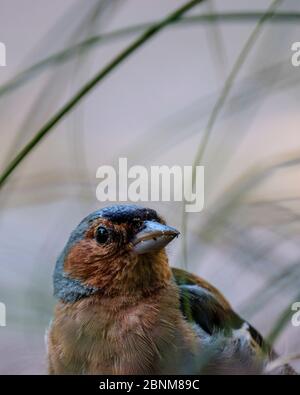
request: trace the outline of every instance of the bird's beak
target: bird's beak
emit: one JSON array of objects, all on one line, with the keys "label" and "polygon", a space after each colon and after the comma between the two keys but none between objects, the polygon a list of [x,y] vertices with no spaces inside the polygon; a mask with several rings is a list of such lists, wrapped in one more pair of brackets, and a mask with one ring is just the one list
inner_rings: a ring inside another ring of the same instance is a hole
[{"label": "bird's beak", "polygon": [[174,228],[154,221],[145,221],[144,226],[135,236],[133,240],[134,250],[137,254],[142,254],[162,249],[163,248],[176,237],[181,233]]}]

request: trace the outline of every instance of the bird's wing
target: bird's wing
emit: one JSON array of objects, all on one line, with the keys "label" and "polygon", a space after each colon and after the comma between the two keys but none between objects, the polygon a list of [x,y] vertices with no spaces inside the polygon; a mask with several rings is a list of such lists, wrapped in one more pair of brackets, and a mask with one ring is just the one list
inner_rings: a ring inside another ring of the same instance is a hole
[{"label": "bird's wing", "polygon": [[[191,324],[195,325],[203,331],[214,341],[220,333],[219,338],[223,339],[228,344],[226,357],[233,361],[234,371],[241,370],[241,372],[250,371],[249,359],[253,361],[258,360],[268,362],[277,358],[277,354],[272,349],[264,340],[259,332],[232,310],[231,306],[221,293],[213,286],[201,278],[183,270],[173,268],[172,270],[174,279],[180,290],[180,304],[181,310],[184,316]],[[291,375],[296,374],[294,370],[288,365],[284,365],[268,374],[286,374]],[[263,363],[261,372],[265,372],[266,365]],[[244,365],[245,359],[245,355],[248,355],[248,362]],[[236,359],[233,357],[236,351]],[[237,366],[234,361],[238,361]],[[230,366],[229,362],[226,369]]]},{"label": "bird's wing", "polygon": [[181,269],[172,269],[175,281],[180,290],[180,295],[181,309],[183,314],[188,321],[196,324],[209,335],[211,335],[221,331],[231,337],[233,331],[243,330],[248,338],[253,348],[260,348],[266,350],[267,346],[258,331],[234,312],[228,302],[218,290],[207,282],[199,277],[189,273]]}]

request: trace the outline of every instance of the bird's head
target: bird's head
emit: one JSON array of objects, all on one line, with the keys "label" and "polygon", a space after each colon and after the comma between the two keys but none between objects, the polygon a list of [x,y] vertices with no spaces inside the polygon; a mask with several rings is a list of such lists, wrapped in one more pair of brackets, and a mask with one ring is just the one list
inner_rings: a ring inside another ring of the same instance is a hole
[{"label": "bird's head", "polygon": [[109,296],[130,294],[143,295],[148,294],[166,285],[172,277],[164,247],[179,234],[177,230],[167,225],[163,219],[154,210],[132,205],[114,205],[94,212],[85,218],[72,233],[67,244],[57,262],[54,275],[54,286],[55,296],[66,302],[73,302],[81,298],[97,293]]}]

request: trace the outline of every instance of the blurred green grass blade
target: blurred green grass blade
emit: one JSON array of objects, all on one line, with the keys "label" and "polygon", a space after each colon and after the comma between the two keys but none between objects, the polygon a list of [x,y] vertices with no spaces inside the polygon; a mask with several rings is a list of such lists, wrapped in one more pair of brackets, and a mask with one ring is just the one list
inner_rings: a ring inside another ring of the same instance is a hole
[{"label": "blurred green grass blade", "polygon": [[286,268],[282,270],[277,274],[275,276],[271,276],[261,289],[257,290],[244,304],[245,305],[240,307],[244,314],[248,317],[253,315],[263,308],[263,307],[280,293],[288,289],[290,289],[293,284],[298,284],[300,277],[300,263],[298,258],[294,263],[291,264]]},{"label": "blurred green grass blade", "polygon": [[214,211],[207,222],[200,231],[200,238],[209,239],[213,232],[215,237],[219,222],[223,221],[224,216],[228,217],[239,204],[246,195],[265,180],[279,170],[282,169],[300,165],[300,152],[286,154],[284,158],[278,159],[274,159],[267,164],[259,164],[253,167],[245,173],[238,177],[233,183],[229,185],[227,189],[216,203]]},{"label": "blurred green grass blade", "polygon": [[[266,11],[261,17],[247,40],[235,62],[219,96],[211,112],[207,123],[193,163],[192,185],[194,188],[195,180],[195,168],[202,160],[212,132],[213,128],[230,92],[236,78],[240,70],[244,64],[260,33],[265,22],[273,16],[277,7],[281,4],[283,0],[273,0],[271,4]],[[182,237],[182,254],[185,267],[187,266],[187,248],[186,237]],[[182,213],[182,233],[186,235],[187,229],[187,216],[184,209],[185,205],[184,201]]]},{"label": "blurred green grass blade", "polygon": [[[11,144],[11,148],[7,150],[4,160],[4,162],[9,162],[10,158],[14,157],[16,154],[31,136],[28,136],[29,133],[38,128],[47,120],[48,114],[57,109],[57,105],[54,103],[58,103],[63,91],[67,88],[69,81],[72,81],[71,70],[72,65],[67,64],[60,70],[54,69],[45,85],[41,89],[27,113],[27,114]],[[108,8],[112,8],[108,1],[109,0],[97,0],[90,8],[85,7],[88,13],[78,20],[78,25],[73,29],[71,37],[67,41],[66,45],[74,45],[78,41],[80,37],[84,38],[89,37],[84,33],[87,26],[92,27],[93,25],[98,24],[97,20]],[[75,62],[81,55],[80,51],[75,58]]]},{"label": "blurred green grass blade", "polygon": [[[133,162],[138,162],[144,160],[148,161],[153,159],[153,155],[157,156],[163,154],[177,145],[182,143],[199,132],[199,123],[206,115],[218,96],[219,92],[214,92],[201,97],[181,109],[159,121],[155,126],[149,129],[144,132],[141,139],[130,144],[126,149],[129,153],[128,157],[133,158]],[[237,85],[236,93],[229,98],[227,102],[230,108],[226,107],[226,111],[221,116],[223,120],[230,119],[233,115],[237,115],[245,109],[251,107],[263,98],[265,90],[269,90],[283,66],[287,64],[288,58],[256,71],[240,81]],[[298,74],[291,74],[288,69],[281,77],[280,82],[274,89],[282,91],[288,89],[296,87],[299,82]],[[149,153],[142,150],[147,145]]]},{"label": "blurred green grass blade", "polygon": [[89,81],[43,126],[8,165],[4,170],[0,177],[0,187],[2,187],[4,183],[14,170],[31,151],[63,117],[73,109],[77,103],[114,69],[145,43],[173,21],[179,18],[183,14],[205,0],[193,0],[188,2],[151,27],[122,51],[98,73]]},{"label": "blurred green grass blade", "polygon": [[[74,46],[75,42],[73,39],[73,31],[71,30],[66,33],[65,34],[66,26],[73,25],[73,22],[78,20],[78,14],[82,18],[89,17],[84,13],[92,13],[100,4],[109,0],[93,0],[90,6],[83,5],[81,0],[79,0],[70,7],[55,23],[46,33],[32,51],[27,56],[23,63],[28,64],[30,59],[32,64],[32,58],[37,60],[31,65],[20,71],[11,79],[0,86],[0,96],[9,93],[39,74],[39,72],[45,69],[48,65],[52,65],[51,59],[57,55],[61,54],[65,51],[65,47]],[[84,23],[80,24],[77,29],[80,30],[84,28]],[[68,35],[69,32],[70,39],[66,42],[65,39]],[[54,51],[53,56],[48,54]],[[41,56],[43,60],[38,60]],[[56,47],[59,42],[59,48]]]},{"label": "blurred green grass blade", "polygon": [[[220,25],[219,21],[214,21],[216,22],[209,25],[206,31],[206,34],[208,42],[208,46],[211,53],[212,62],[215,67],[217,73],[216,77],[218,77],[222,82],[226,76],[227,63],[226,54],[226,49],[224,43],[224,38],[220,29]],[[216,10],[214,0],[212,0],[208,2],[207,1],[206,6],[210,14],[216,14]]]},{"label": "blurred green grass blade", "polygon": [[[262,15],[254,29],[247,40],[234,64],[230,73],[226,81],[219,97],[212,110],[207,123],[202,140],[197,151],[194,162],[194,168],[200,162],[203,157],[205,151],[212,131],[219,114],[223,107],[230,92],[234,82],[239,72],[244,64],[260,33],[265,22],[274,15],[276,9],[284,0],[273,0],[270,6],[266,12]],[[194,184],[194,178],[193,181]]]},{"label": "blurred green grass blade", "polygon": [[[156,21],[149,23],[139,24],[132,26],[123,28],[110,32],[94,36],[80,42],[72,46],[55,53],[39,61],[21,72],[0,87],[0,96],[11,92],[24,84],[43,71],[46,67],[57,65],[67,61],[77,55],[79,52],[91,50],[99,45],[118,39],[140,33],[151,27]],[[257,12],[237,12],[233,13],[204,14],[196,16],[181,17],[169,23],[179,26],[188,26],[192,24],[207,23],[225,23],[255,21],[263,16],[265,13]],[[300,17],[300,13],[282,12],[273,15],[272,22],[299,22]]]}]

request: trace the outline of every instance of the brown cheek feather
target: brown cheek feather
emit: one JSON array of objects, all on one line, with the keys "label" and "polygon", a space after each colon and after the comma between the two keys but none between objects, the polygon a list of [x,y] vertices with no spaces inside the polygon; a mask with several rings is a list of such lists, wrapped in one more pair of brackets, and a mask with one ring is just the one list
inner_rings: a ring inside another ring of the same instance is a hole
[{"label": "brown cheek feather", "polygon": [[73,278],[81,280],[85,284],[94,287],[105,287],[114,275],[115,276],[119,268],[109,258],[105,258],[99,249],[99,247],[93,239],[84,239],[76,244],[69,253],[65,261],[64,270]]},{"label": "brown cheek feather", "polygon": [[64,271],[71,277],[75,279],[81,280],[83,284],[97,288],[104,294],[109,295],[134,294],[143,296],[148,295],[166,286],[170,281],[172,276],[167,257],[164,250],[151,254],[137,255],[125,249],[113,255],[109,255],[105,256],[93,239],[83,239],[74,246],[69,253],[65,261]]}]

